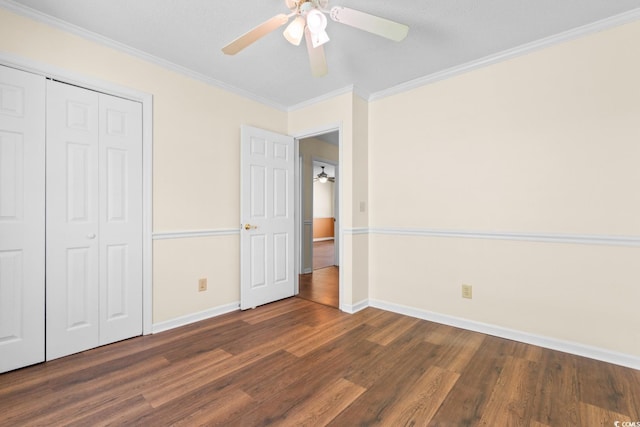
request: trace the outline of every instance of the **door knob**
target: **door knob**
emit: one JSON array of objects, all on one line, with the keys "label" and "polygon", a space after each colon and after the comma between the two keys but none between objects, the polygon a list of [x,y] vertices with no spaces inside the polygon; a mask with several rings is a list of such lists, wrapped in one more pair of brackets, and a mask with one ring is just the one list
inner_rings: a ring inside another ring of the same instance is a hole
[{"label": "door knob", "polygon": [[96,234],[92,233],[91,233],[87,235],[87,239],[91,239],[91,240],[96,238]]},{"label": "door knob", "polygon": [[244,227],[245,230],[256,229],[257,229],[257,226],[255,225],[245,224]]}]

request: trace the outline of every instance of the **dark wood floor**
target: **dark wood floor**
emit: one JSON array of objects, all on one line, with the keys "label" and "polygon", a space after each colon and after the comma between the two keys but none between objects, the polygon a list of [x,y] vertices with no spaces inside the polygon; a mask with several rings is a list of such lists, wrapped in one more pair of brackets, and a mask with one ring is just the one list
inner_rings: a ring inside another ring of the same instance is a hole
[{"label": "dark wood floor", "polygon": [[313,270],[315,270],[335,265],[335,258],[334,243],[333,239],[328,241],[323,241],[313,242]]},{"label": "dark wood floor", "polygon": [[308,274],[299,275],[299,297],[322,304],[337,308],[339,307],[339,272],[338,267],[334,265],[334,241],[321,241],[312,243],[314,247],[313,256],[313,272]]},{"label": "dark wood floor", "polygon": [[315,270],[309,274],[304,274],[299,276],[299,297],[322,304],[337,308],[339,307],[339,269],[335,266]]},{"label": "dark wood floor", "polygon": [[41,425],[125,425],[129,426],[200,425],[248,426],[271,425],[308,426],[406,425],[453,426],[614,426],[614,421],[640,421],[640,372],[626,368],[369,308],[352,315],[296,297],[244,312],[236,312],[155,335],[136,338],[39,365],[0,375],[0,426]]}]

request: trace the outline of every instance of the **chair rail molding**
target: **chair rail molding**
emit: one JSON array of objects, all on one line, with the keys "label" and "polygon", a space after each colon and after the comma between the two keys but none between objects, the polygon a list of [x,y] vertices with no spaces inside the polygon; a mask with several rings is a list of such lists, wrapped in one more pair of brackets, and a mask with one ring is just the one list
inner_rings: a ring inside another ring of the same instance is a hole
[{"label": "chair rail molding", "polygon": [[640,236],[602,235],[567,234],[559,233],[510,232],[496,231],[464,230],[429,229],[424,228],[382,227],[372,227],[367,229],[351,229],[351,234],[362,234],[367,233],[371,234],[403,236],[424,237],[463,238],[501,240],[526,241],[553,243],[578,244],[619,246],[640,247]]},{"label": "chair rail molding", "polygon": [[220,229],[190,230],[176,231],[171,231],[153,232],[153,240],[159,240],[178,239],[189,238],[210,237],[219,236],[240,235],[240,228],[222,228]]}]

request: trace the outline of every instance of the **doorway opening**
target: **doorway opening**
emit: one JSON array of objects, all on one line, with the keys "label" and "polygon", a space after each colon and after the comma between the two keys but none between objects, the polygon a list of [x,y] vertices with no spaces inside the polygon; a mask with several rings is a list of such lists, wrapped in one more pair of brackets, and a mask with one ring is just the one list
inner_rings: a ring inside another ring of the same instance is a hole
[{"label": "doorway opening", "polygon": [[339,236],[339,130],[299,139],[299,152],[301,168],[300,178],[302,223],[303,223],[302,238],[300,255],[301,265],[299,280],[299,297],[333,307],[339,308]]}]

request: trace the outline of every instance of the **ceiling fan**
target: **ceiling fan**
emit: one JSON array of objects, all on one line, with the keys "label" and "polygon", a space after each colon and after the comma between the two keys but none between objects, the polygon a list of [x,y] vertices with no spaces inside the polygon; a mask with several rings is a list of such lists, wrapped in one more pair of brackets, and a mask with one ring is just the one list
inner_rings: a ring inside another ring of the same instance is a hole
[{"label": "ceiling fan", "polygon": [[326,183],[327,181],[331,182],[335,182],[335,177],[329,177],[325,171],[324,172],[325,166],[321,166],[322,170],[314,179],[314,182],[319,181],[321,183]]},{"label": "ceiling fan", "polygon": [[283,32],[284,37],[292,44],[298,46],[304,36],[306,40],[312,75],[318,77],[326,75],[328,71],[323,45],[330,40],[326,31],[327,19],[325,15],[329,15],[332,20],[396,41],[402,41],[408,34],[408,26],[383,18],[363,12],[338,5],[328,9],[328,0],[285,0],[285,4],[291,10],[290,14],[280,13],[259,25],[222,48],[223,54],[234,55],[266,35],[289,22],[290,18],[295,17]]}]

